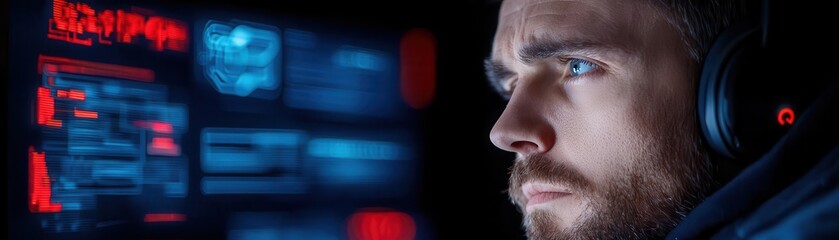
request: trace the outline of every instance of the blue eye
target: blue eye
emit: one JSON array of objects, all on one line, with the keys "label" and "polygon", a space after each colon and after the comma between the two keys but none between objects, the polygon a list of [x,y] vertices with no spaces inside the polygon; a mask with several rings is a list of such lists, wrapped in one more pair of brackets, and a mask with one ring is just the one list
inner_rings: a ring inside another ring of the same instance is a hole
[{"label": "blue eye", "polygon": [[579,75],[595,69],[597,66],[594,64],[588,61],[580,59],[572,59],[568,62],[569,66],[570,76],[575,77]]}]

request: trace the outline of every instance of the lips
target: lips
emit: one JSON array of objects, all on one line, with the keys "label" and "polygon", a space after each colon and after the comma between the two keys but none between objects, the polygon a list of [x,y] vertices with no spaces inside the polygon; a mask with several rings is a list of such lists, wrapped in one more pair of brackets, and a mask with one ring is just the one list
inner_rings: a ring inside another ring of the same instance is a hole
[{"label": "lips", "polygon": [[527,200],[526,203],[527,207],[529,207],[545,203],[562,198],[568,196],[572,194],[570,189],[561,186],[542,183],[534,183],[530,182],[523,185],[523,191]]}]

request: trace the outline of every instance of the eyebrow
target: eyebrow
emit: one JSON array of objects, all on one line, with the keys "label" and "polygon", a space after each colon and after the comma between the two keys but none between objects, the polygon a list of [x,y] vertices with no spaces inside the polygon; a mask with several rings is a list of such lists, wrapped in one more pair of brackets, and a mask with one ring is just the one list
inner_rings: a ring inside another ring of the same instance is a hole
[{"label": "eyebrow", "polygon": [[[537,60],[576,53],[593,54],[598,53],[611,52],[628,53],[627,49],[617,45],[581,39],[559,40],[538,40],[532,43],[526,45],[518,51],[518,60],[525,64],[529,65]],[[501,61],[495,60],[494,61],[491,56],[486,58],[484,62],[487,78],[496,91],[502,96],[509,100],[509,92],[503,87],[504,81],[516,74],[504,65]]]},{"label": "eyebrow", "polygon": [[553,40],[540,40],[527,44],[518,51],[518,57],[521,62],[526,64],[530,64],[537,60],[574,53],[599,53],[618,50],[616,51],[625,52],[624,49],[618,46],[589,40],[579,39],[570,39],[561,41]]},{"label": "eyebrow", "polygon": [[496,92],[507,100],[509,100],[509,96],[508,92],[504,87],[502,83],[514,75],[514,73],[501,63],[492,59],[491,57],[487,57],[484,61],[485,72],[487,77],[487,79]]}]

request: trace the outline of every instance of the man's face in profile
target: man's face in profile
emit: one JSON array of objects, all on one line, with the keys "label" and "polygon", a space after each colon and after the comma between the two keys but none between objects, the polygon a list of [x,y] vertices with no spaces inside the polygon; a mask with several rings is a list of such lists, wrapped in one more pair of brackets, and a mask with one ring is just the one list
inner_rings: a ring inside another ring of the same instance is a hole
[{"label": "man's face in profile", "polygon": [[667,233],[700,198],[710,183],[708,160],[700,147],[694,112],[694,65],[676,30],[669,24],[661,11],[645,1],[614,1],[508,0],[502,4],[492,54],[487,63],[489,77],[510,100],[491,132],[491,140],[498,148],[517,153],[510,182],[509,194],[512,201],[521,208],[528,236],[533,239],[581,238],[636,238],[659,237]]}]

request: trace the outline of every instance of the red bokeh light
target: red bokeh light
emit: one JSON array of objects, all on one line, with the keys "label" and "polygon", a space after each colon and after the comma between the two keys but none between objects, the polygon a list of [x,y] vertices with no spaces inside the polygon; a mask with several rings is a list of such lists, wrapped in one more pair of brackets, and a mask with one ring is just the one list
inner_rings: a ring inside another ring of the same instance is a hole
[{"label": "red bokeh light", "polygon": [[416,109],[426,108],[431,102],[435,94],[436,80],[436,40],[432,33],[424,29],[413,29],[405,34],[402,39],[400,45],[400,63],[401,91],[402,97],[407,104]]},{"label": "red bokeh light", "polygon": [[415,222],[411,216],[402,212],[384,209],[364,209],[352,215],[349,220],[348,225],[349,238],[352,240],[410,240],[415,238],[416,230]]},{"label": "red bokeh light", "polygon": [[186,215],[177,213],[149,213],[144,215],[144,222],[179,222],[186,221]]}]

